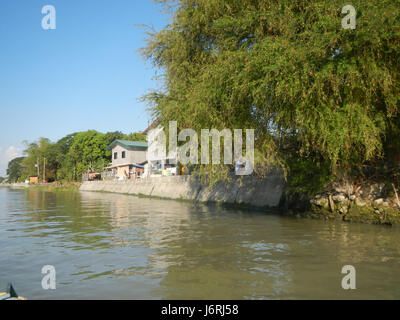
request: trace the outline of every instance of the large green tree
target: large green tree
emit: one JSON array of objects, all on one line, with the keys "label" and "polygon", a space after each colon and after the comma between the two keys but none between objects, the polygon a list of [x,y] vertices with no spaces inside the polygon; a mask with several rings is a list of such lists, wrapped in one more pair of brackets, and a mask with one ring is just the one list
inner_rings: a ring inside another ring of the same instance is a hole
[{"label": "large green tree", "polygon": [[146,140],[146,136],[142,134],[137,132],[132,132],[134,133],[127,134],[125,139],[131,141],[138,141],[145,142]]},{"label": "large green tree", "polygon": [[8,177],[8,181],[13,183],[21,181],[21,180],[23,176],[23,162],[25,158],[23,157],[19,157],[12,160],[8,163],[7,173]]},{"label": "large green tree", "polygon": [[73,133],[66,136],[59,140],[55,145],[57,152],[57,180],[73,181],[77,179],[77,164],[76,160],[71,156],[70,149],[74,142],[77,133]]},{"label": "large green tree", "polygon": [[160,32],[150,32],[147,45],[142,53],[162,70],[163,87],[145,97],[152,105],[153,116],[167,124],[168,120],[177,120],[179,128],[254,128],[256,136],[257,160],[261,163],[267,159],[275,159],[286,167],[301,158],[316,164],[322,163],[330,168],[359,166],[366,162],[399,153],[398,145],[387,140],[399,133],[400,83],[400,0],[351,1],[357,12],[356,29],[343,29],[341,8],[347,3],[336,0],[280,0],[179,0],[171,12],[173,21]]},{"label": "large green tree", "polygon": [[97,170],[101,170],[105,164],[110,161],[111,155],[109,151],[106,151],[106,147],[108,146],[109,142],[106,135],[101,133],[94,130],[90,130],[86,132],[81,132],[76,135],[72,144],[70,148],[69,153],[73,160],[77,164],[76,169],[78,174],[87,171],[89,166]]},{"label": "large green tree", "polygon": [[58,158],[58,151],[56,147],[49,139],[45,138],[41,138],[36,142],[30,143],[26,142],[27,147],[24,151],[26,156],[22,164],[24,168],[24,178],[28,178],[30,176],[37,176],[37,171],[36,164],[39,163],[40,179],[42,180],[44,172],[47,181],[54,181],[57,176],[57,171],[59,167]]},{"label": "large green tree", "polygon": [[118,139],[120,140],[137,141],[146,141],[146,136],[140,133],[136,132],[131,133],[129,134],[125,134],[119,131],[114,131],[116,132],[108,132],[105,134],[108,142],[109,144]]}]

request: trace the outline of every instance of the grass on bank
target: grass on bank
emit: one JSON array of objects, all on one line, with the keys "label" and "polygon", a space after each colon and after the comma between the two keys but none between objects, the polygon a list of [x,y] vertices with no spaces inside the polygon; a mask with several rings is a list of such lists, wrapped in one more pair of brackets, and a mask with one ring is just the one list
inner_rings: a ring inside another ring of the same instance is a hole
[{"label": "grass on bank", "polygon": [[43,184],[34,185],[36,184],[30,184],[29,187],[35,189],[35,190],[52,191],[78,191],[81,185],[81,182],[67,182],[58,181],[54,182]]}]

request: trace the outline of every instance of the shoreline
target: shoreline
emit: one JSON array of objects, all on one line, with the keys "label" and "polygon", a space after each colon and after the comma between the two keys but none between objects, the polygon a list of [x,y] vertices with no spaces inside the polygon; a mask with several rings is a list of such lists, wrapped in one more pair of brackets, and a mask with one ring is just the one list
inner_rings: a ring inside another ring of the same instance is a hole
[{"label": "shoreline", "polygon": [[82,183],[80,182],[64,182],[66,183],[58,182],[52,182],[52,183],[30,184],[21,183],[5,184],[0,184],[0,187],[3,187],[17,189],[31,189],[47,191],[79,191],[79,189]]},{"label": "shoreline", "polygon": [[[313,198],[303,197],[303,199],[288,199],[283,181],[271,176],[261,182],[250,179],[240,187],[236,180],[229,183],[220,182],[212,189],[199,183],[195,178],[185,177],[168,177],[144,179],[140,181],[100,181],[84,182],[79,191],[101,192],[134,195],[140,197],[187,201],[195,203],[206,203],[275,213],[285,216],[290,216],[300,218],[307,218],[382,225],[400,225],[400,210],[394,206],[389,206],[385,203],[378,205],[376,201],[364,202],[355,199],[349,200],[345,198],[335,197],[335,204],[322,201],[317,201]],[[317,195],[317,199],[322,199],[322,195]]]},{"label": "shoreline", "polygon": [[284,192],[284,181],[282,176],[273,174],[262,180],[255,177],[244,177],[240,180],[235,178],[230,182],[221,181],[216,183],[212,189],[192,176],[180,176],[158,177],[145,178],[137,180],[117,181],[93,181],[81,183],[80,191],[92,191],[125,194],[155,198],[178,200],[184,200],[202,203],[212,202],[229,205],[238,204],[259,209],[277,209]]},{"label": "shoreline", "polygon": [[393,204],[388,205],[386,201],[382,203],[370,197],[370,201],[361,201],[361,197],[348,196],[335,194],[334,191],[318,194],[313,197],[299,197],[292,199],[286,194],[284,182],[277,176],[271,176],[263,180],[246,178],[241,184],[236,180],[228,183],[224,182],[217,183],[212,189],[190,176],[174,176],[166,177],[147,178],[142,180],[74,182],[61,183],[57,182],[36,185],[23,183],[5,184],[0,184],[0,187],[5,187],[17,189],[31,189],[51,192],[66,191],[84,191],[123,194],[149,198],[184,201],[217,205],[259,211],[272,212],[280,215],[306,219],[334,220],[338,221],[384,225],[400,225],[400,209]]}]

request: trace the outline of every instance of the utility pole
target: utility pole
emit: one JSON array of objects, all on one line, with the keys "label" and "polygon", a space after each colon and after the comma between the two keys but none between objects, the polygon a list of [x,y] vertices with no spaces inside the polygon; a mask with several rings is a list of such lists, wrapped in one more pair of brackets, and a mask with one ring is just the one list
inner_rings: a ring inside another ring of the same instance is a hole
[{"label": "utility pole", "polygon": [[43,178],[43,182],[45,182],[46,168],[46,158],[44,158],[44,169]]}]

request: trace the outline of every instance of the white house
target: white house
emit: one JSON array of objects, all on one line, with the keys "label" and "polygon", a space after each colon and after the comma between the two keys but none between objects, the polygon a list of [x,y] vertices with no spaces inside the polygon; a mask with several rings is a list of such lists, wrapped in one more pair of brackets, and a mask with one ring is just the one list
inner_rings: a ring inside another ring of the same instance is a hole
[{"label": "white house", "polygon": [[107,150],[111,150],[112,154],[112,164],[108,167],[109,171],[104,175],[121,180],[124,179],[137,178],[143,175],[144,171],[144,165],[147,159],[147,152],[148,146],[147,142],[134,141],[120,140],[114,140],[107,148]]}]

